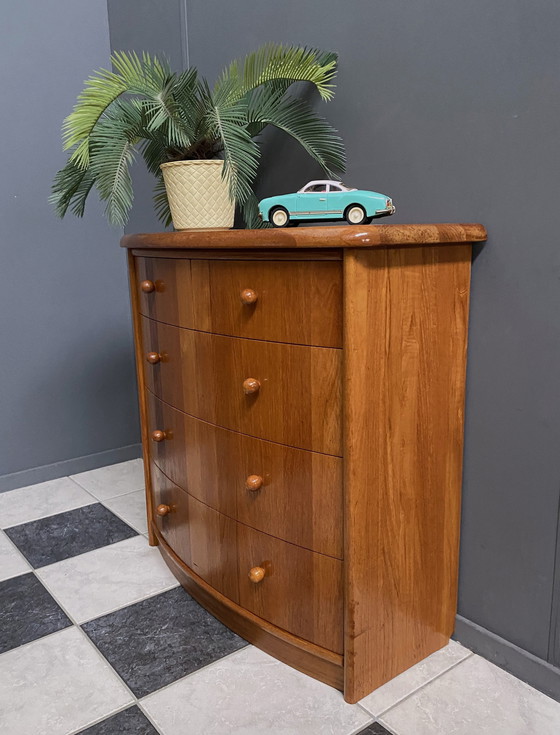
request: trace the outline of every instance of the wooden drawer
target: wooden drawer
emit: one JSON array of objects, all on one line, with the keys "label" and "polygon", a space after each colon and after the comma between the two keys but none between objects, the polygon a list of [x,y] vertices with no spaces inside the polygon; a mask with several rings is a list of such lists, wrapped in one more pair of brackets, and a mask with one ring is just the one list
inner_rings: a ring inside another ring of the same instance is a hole
[{"label": "wooden drawer", "polygon": [[[341,455],[341,372],[342,350],[239,339],[179,328],[142,317],[144,351],[157,363],[147,365],[145,373],[147,387],[164,401],[196,417],[252,436],[322,453]],[[258,380],[259,390],[251,394],[245,393],[246,379]]]},{"label": "wooden drawer", "polygon": [[[241,605],[257,615],[294,634],[337,653],[343,653],[343,607],[342,562],[298,547],[239,524],[238,529],[239,587],[239,600]],[[264,578],[257,583],[249,578],[250,571],[264,570]]]},{"label": "wooden drawer", "polygon": [[342,347],[342,275],[340,262],[324,261],[233,261],[192,260],[139,257],[137,261],[139,282],[150,281],[154,290],[146,292],[139,287],[140,313],[156,320],[188,328],[241,337],[309,345]]},{"label": "wooden drawer", "polygon": [[148,392],[149,434],[159,431],[164,433],[155,435],[159,441],[151,441],[150,452],[153,460],[175,483],[206,504],[261,531],[321,553],[342,558],[342,458],[288,447],[234,432],[194,418],[166,404]]},{"label": "wooden drawer", "polygon": [[[160,531],[175,553],[195,572],[218,591],[234,601],[238,602],[236,539],[237,524],[231,519],[210,508],[189,495],[170,480],[151,462],[152,497],[156,523]],[[158,515],[158,509],[161,511],[165,515]]]}]

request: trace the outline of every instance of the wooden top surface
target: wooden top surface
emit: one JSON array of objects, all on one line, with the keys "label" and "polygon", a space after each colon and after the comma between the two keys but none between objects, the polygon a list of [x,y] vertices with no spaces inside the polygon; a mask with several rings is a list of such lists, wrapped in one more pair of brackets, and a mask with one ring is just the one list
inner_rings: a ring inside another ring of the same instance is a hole
[{"label": "wooden top surface", "polygon": [[126,235],[121,240],[121,246],[127,248],[144,249],[248,249],[379,248],[403,247],[427,244],[477,242],[486,240],[486,230],[481,224],[471,223],[464,224],[450,223],[435,224],[383,224],[359,226],[348,225],[288,228],[282,229],[271,228],[254,230],[203,229]]}]

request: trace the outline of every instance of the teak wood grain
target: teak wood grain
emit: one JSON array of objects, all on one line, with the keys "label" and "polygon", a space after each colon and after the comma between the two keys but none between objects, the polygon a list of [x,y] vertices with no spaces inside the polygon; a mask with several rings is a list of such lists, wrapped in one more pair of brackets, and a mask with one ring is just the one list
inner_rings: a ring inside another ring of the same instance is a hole
[{"label": "teak wood grain", "polygon": [[[146,382],[151,391],[168,403],[198,418],[236,431],[299,448],[335,455],[341,455],[341,374],[342,350],[277,343],[228,337],[176,327],[142,317],[144,348],[146,352],[157,352],[162,359],[145,371]],[[260,387],[250,395],[244,385],[249,378],[258,381]]]},{"label": "teak wood grain", "polygon": [[239,337],[319,346],[342,347],[342,271],[340,263],[327,261],[275,262],[200,260],[153,258],[138,258],[139,279],[150,281],[155,285],[153,291],[146,293],[139,288],[140,310],[144,315],[156,320],[183,327]]},{"label": "teak wood grain", "polygon": [[[244,525],[238,525],[239,588],[239,601],[242,606],[264,619],[300,637],[337,653],[342,653],[343,643],[343,612],[342,561],[304,549],[259,532]],[[255,566],[265,571],[262,581],[255,583],[250,580],[249,573]]]},{"label": "teak wood grain", "polygon": [[175,485],[152,463],[152,478],[155,508],[161,504],[170,508],[164,517],[155,516],[157,525],[161,533],[180,558],[202,578],[214,588],[233,601],[238,601],[237,558],[237,523],[200,502]]},{"label": "teak wood grain", "polygon": [[[452,633],[456,608],[464,394],[471,244],[487,237],[481,224],[432,224],[352,227],[311,227],[269,231],[197,231],[126,236],[121,242],[129,251],[143,438],[150,520],[150,537],[184,587],[211,612],[245,638],[298,669],[343,690],[346,700],[353,703],[445,644]],[[291,291],[282,275],[300,267],[307,296],[284,318]],[[321,291],[314,283],[331,283],[323,312],[315,306]],[[262,278],[260,285],[241,277],[249,273]],[[258,318],[243,319],[244,308],[253,309]]]},{"label": "teak wood grain", "polygon": [[[256,529],[303,547],[338,558],[342,558],[342,462],[341,458],[280,445],[221,428],[190,416],[161,401],[148,391],[149,434],[156,430],[164,431],[164,441],[152,441],[151,454],[153,460],[173,482],[209,506]],[[249,476],[263,479],[261,485],[254,489],[246,487]],[[169,540],[170,545],[176,549],[176,541]]]},{"label": "teak wood grain", "polygon": [[348,226],[326,226],[279,229],[239,230],[188,230],[184,231],[126,235],[121,240],[121,247],[141,249],[214,249],[218,252],[225,249],[240,250],[254,250],[333,248],[388,248],[432,244],[475,242],[486,240],[486,230],[482,225],[474,223],[442,223],[438,224],[408,224]]},{"label": "teak wood grain", "polygon": [[343,661],[342,656],[298,637],[257,616],[224,596],[208,584],[183,562],[179,559],[172,549],[155,529],[163,559],[188,593],[217,618],[245,639],[280,660],[302,672],[338,689],[343,689]]},{"label": "teak wood grain", "polygon": [[148,537],[150,545],[157,545],[157,539],[153,530],[153,522],[154,518],[152,498],[150,464],[150,444],[148,434],[148,419],[146,395],[146,388],[144,376],[145,361],[144,357],[138,289],[137,259],[128,250],[127,259],[132,320],[133,324],[136,373],[137,377],[141,435],[144,466],[144,471],[146,502],[148,526]]},{"label": "teak wood grain", "polygon": [[345,642],[345,698],[352,703],[447,643],[453,630],[456,609],[465,372],[471,246],[456,247],[433,247],[379,251],[346,251],[344,260],[345,310],[345,547],[346,599]]},{"label": "teak wood grain", "polygon": [[[152,479],[155,504],[166,508],[165,516],[157,518],[156,523],[162,535],[173,547],[181,560],[214,588],[234,602],[240,601],[243,606],[266,620],[304,639],[337,653],[342,653],[342,563],[338,560],[293,545],[249,528],[208,507],[176,486],[156,467],[152,464]],[[262,564],[264,578],[256,584],[249,580],[250,569]],[[283,604],[288,594],[294,595],[290,607]]]}]

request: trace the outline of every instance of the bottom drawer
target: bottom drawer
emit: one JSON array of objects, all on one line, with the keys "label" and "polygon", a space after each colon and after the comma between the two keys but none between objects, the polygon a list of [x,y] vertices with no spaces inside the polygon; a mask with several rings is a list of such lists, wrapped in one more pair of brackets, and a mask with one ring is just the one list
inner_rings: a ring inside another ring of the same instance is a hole
[{"label": "bottom drawer", "polygon": [[239,603],[248,610],[293,634],[337,653],[343,653],[343,608],[342,561],[313,552],[239,524],[237,534],[239,569]]},{"label": "bottom drawer", "polygon": [[210,508],[186,493],[169,480],[152,462],[151,471],[154,516],[157,527],[169,545],[181,560],[210,585],[233,601],[238,602],[236,539],[237,525],[235,521]]},{"label": "bottom drawer", "polygon": [[165,540],[182,561],[216,590],[258,616],[295,635],[337,653],[342,653],[343,646],[342,561],[289,543],[250,528],[208,507],[175,485],[151,462],[151,473],[155,523]]}]

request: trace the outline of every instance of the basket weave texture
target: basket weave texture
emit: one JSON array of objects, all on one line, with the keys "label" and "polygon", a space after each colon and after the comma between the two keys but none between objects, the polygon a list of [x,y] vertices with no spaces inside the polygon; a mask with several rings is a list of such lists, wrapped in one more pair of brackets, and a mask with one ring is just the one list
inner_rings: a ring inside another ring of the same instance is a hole
[{"label": "basket weave texture", "polygon": [[233,228],[235,205],[230,201],[228,181],[222,178],[224,162],[220,160],[198,160],[196,161],[181,161],[164,163],[160,167],[162,171],[170,207],[174,227],[177,231],[183,229],[216,228]]}]

